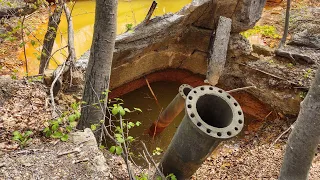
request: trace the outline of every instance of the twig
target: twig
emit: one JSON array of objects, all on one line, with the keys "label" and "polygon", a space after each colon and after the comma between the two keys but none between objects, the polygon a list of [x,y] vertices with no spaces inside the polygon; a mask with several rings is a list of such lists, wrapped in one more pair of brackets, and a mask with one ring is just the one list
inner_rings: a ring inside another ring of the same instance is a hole
[{"label": "twig", "polygon": [[[69,64],[69,70],[70,78],[69,85],[71,88],[72,84],[72,69],[76,60],[76,55],[74,43],[74,33],[72,19],[71,13],[68,7],[65,2],[64,0],[63,3],[63,8],[66,16],[68,27],[68,44],[69,60],[68,58]],[[75,4],[74,2],[72,9],[72,11]]]},{"label": "twig", "polygon": [[79,147],[78,147],[73,150],[68,151],[57,154],[57,157],[59,157],[70,154],[75,153],[80,153],[81,151]]},{"label": "twig", "polygon": [[22,41],[23,45],[23,49],[24,55],[26,66],[26,75],[28,78],[28,62],[26,54],[26,51],[24,37],[24,23],[26,16],[24,15],[22,19],[21,27],[22,25],[21,29]]},{"label": "twig", "polygon": [[144,142],[141,141],[141,142],[143,146],[143,147],[152,163],[158,172],[162,179],[166,179],[165,176],[161,170],[160,172],[160,170],[156,164],[152,157],[148,151]]},{"label": "twig", "polygon": [[84,162],[90,161],[89,160],[89,158],[84,158],[86,159],[75,160],[71,162],[74,164]]},{"label": "twig", "polygon": [[43,151],[44,149],[44,147],[40,149],[32,149],[24,150],[16,152],[16,154],[26,154],[33,153],[37,151]]},{"label": "twig", "polygon": [[[123,142],[124,146],[124,151],[123,153],[124,159],[126,163],[129,176],[129,178],[130,180],[134,179],[133,173],[132,173],[129,162],[128,157],[128,153],[129,155],[128,151],[126,141]],[[123,126],[123,122],[121,114],[120,116],[120,127],[122,130],[122,136],[124,139],[125,135],[124,137]]]},{"label": "twig", "polygon": [[284,135],[290,130],[294,128],[295,122],[291,125],[291,126],[278,136],[274,142],[272,143],[270,147],[273,147],[276,142]]},{"label": "twig", "polygon": [[6,163],[0,163],[0,168],[1,168],[6,166]]},{"label": "twig", "polygon": [[148,24],[151,17],[156,8],[157,4],[157,2],[155,1],[153,1],[151,6],[146,16],[145,20],[144,21],[146,26]]},{"label": "twig", "polygon": [[162,112],[163,110],[163,108],[161,108],[158,118],[156,122],[153,134],[152,139],[154,139],[156,132],[156,130],[158,123],[159,120]]},{"label": "twig", "polygon": [[144,76],[145,79],[148,87],[155,100],[157,105],[158,105],[159,108],[161,108],[161,107],[158,101],[156,96],[153,91],[148,81],[147,77]]},{"label": "twig", "polygon": [[271,115],[273,111],[270,111],[266,116],[264,119],[264,120],[268,120],[266,119]]},{"label": "twig", "polygon": [[238,88],[227,91],[225,92],[231,93],[244,90],[252,88],[256,88],[256,86],[248,86],[246,87]]},{"label": "twig", "polygon": [[[143,152],[143,156],[142,156],[144,159],[148,164],[148,179],[151,179],[149,177],[151,173],[150,174],[151,170],[151,164],[148,160],[148,159],[144,150],[141,152]],[[140,153],[140,155],[141,155],[141,154]]]},{"label": "twig", "polygon": [[62,66],[61,70],[59,71],[57,75],[53,81],[51,85],[50,90],[51,103],[53,107],[53,117],[55,117],[56,109],[54,98],[53,89],[56,82],[57,81],[64,70],[66,63],[66,61],[65,61]]}]

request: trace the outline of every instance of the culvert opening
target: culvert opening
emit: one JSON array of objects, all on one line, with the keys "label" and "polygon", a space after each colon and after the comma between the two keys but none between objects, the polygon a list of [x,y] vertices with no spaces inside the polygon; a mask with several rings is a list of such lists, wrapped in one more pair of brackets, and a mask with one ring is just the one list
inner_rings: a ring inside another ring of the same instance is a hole
[{"label": "culvert opening", "polygon": [[213,95],[209,95],[207,94],[202,96],[198,99],[198,100],[196,104],[196,108],[199,115],[204,122],[211,126],[218,128],[222,128],[226,127],[231,124],[232,120],[232,111],[230,107],[227,102],[226,102],[221,98],[217,96]]},{"label": "culvert opening", "polygon": [[191,88],[184,88],[183,91],[184,95],[187,96],[191,90]]}]

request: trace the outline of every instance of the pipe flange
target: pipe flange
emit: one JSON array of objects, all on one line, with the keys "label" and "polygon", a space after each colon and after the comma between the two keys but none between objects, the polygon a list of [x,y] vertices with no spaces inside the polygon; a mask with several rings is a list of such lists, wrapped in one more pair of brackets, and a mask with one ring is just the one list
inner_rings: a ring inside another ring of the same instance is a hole
[{"label": "pipe flange", "polygon": [[227,139],[235,136],[243,129],[244,123],[244,119],[243,112],[239,104],[230,94],[219,88],[207,85],[203,85],[192,89],[188,94],[186,101],[186,112],[188,116],[196,127],[197,127],[204,133],[212,137],[220,139]]},{"label": "pipe flange", "polygon": [[180,85],[179,89],[179,93],[185,100],[188,94],[193,88],[193,87],[187,84],[182,84],[183,85]]}]

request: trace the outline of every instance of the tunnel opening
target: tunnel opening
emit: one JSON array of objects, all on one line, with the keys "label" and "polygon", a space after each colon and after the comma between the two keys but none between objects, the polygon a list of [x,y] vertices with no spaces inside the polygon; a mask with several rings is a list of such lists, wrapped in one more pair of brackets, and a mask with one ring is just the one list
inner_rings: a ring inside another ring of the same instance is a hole
[{"label": "tunnel opening", "polygon": [[201,96],[198,100],[196,104],[196,108],[199,115],[202,120],[209,125],[218,128],[222,128],[226,127],[231,124],[233,116],[232,114],[232,110],[231,108],[226,101],[221,98],[221,97],[210,94],[206,94],[206,95]]}]

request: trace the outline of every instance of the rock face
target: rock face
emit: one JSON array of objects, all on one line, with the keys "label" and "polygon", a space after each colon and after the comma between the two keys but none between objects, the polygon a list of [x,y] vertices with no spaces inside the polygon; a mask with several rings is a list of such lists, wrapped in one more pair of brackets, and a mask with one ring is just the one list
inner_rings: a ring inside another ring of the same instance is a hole
[{"label": "rock face", "polygon": [[84,132],[78,132],[71,134],[70,141],[65,143],[60,142],[55,145],[49,143],[40,145],[42,147],[35,147],[16,152],[7,153],[0,158],[0,164],[3,164],[0,168],[0,179],[113,179],[114,177],[111,173],[111,167],[108,166],[102,152],[98,149],[96,141],[92,132],[90,129],[85,129]]},{"label": "rock face", "polygon": [[286,57],[290,59],[294,62],[303,64],[304,63],[311,64],[315,64],[320,63],[320,25],[319,21],[320,15],[320,8],[307,8],[305,9],[293,10],[291,14],[291,26],[289,30],[290,34],[292,34],[292,39],[289,41],[288,46],[284,47],[283,49],[277,50],[276,54],[280,56]]},{"label": "rock face", "polygon": [[292,45],[303,46],[311,48],[320,48],[320,25],[319,21],[320,15],[320,9],[319,7],[317,8],[309,8],[298,10],[293,10],[292,13],[291,17],[292,21],[290,30],[289,32],[293,35],[292,40],[288,43]]}]

